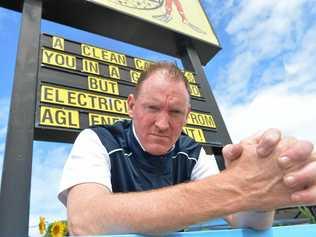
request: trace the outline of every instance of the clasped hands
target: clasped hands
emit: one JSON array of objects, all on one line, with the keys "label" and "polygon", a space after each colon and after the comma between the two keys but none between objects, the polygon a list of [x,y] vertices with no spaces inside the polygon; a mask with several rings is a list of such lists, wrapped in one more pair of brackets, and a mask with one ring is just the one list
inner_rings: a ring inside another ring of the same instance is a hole
[{"label": "clasped hands", "polygon": [[[249,192],[254,191],[250,189],[260,189],[257,196],[260,199],[260,191],[265,200],[252,200],[261,204],[254,205],[254,209],[270,209],[288,206],[303,205],[311,205],[316,204],[316,154],[313,150],[313,144],[310,142],[293,138],[283,138],[280,131],[276,129],[270,129],[262,133],[243,140],[238,144],[229,144],[223,148],[223,154],[227,169],[235,168],[237,174],[243,177],[245,181],[244,186],[249,186]],[[254,172],[249,172],[251,170]]]}]

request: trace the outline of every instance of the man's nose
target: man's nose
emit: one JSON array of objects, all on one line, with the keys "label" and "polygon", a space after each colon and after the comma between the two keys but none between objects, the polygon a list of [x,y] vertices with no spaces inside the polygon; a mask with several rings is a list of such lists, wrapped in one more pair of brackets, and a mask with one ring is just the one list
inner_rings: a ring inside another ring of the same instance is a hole
[{"label": "man's nose", "polygon": [[161,131],[165,131],[165,130],[169,129],[169,115],[167,113],[161,112],[163,113],[159,113],[156,118],[155,124],[157,128]]}]

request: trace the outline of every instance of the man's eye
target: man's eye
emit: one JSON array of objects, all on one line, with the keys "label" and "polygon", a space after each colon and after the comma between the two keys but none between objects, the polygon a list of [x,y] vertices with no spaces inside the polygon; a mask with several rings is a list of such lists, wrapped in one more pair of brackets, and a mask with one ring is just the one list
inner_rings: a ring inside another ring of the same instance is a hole
[{"label": "man's eye", "polygon": [[159,110],[159,108],[155,106],[148,106],[147,109],[148,111],[155,112]]},{"label": "man's eye", "polygon": [[184,113],[182,111],[178,110],[175,110],[171,111],[172,115],[177,116],[181,115]]}]

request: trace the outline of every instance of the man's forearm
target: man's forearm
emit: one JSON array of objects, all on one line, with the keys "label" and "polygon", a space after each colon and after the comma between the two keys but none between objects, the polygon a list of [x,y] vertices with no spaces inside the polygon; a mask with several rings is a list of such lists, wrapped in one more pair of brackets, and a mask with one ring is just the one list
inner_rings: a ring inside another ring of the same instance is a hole
[{"label": "man's forearm", "polygon": [[[73,207],[71,201],[68,204],[68,209],[70,228],[73,234],[122,233],[159,233],[173,231],[184,228],[189,225],[209,219],[220,217],[246,209],[244,205],[247,201],[244,196],[237,187],[236,180],[232,181],[233,176],[224,173],[202,180],[151,191],[115,194],[98,194],[86,200],[81,200],[82,205]],[[72,190],[69,195],[69,200],[76,195],[76,190]]]}]

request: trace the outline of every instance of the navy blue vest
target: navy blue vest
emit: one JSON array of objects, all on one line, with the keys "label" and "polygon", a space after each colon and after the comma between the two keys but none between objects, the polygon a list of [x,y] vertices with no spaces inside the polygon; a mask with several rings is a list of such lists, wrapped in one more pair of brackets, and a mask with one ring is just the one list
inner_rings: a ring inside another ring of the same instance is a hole
[{"label": "navy blue vest", "polygon": [[121,192],[142,191],[154,189],[185,182],[190,180],[192,170],[199,157],[201,145],[197,143],[186,135],[182,134],[176,143],[174,148],[168,153],[162,156],[154,156],[144,151],[134,136],[131,121],[124,120],[116,122],[113,126],[105,125],[95,126],[90,128],[96,133],[109,154],[111,166],[111,180],[113,192]]}]

